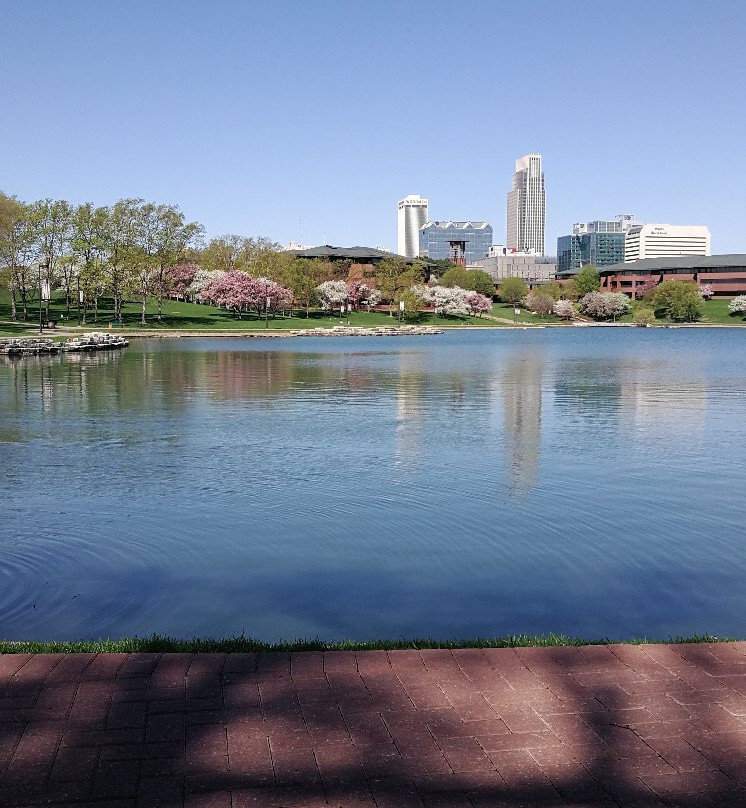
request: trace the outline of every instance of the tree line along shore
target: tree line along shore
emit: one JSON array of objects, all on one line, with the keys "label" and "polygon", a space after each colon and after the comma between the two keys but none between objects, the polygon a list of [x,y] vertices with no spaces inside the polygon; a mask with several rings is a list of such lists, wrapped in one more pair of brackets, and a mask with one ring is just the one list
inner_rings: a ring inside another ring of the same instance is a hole
[{"label": "tree line along shore", "polygon": [[342,324],[358,327],[389,325],[392,317],[411,323],[436,326],[490,326],[605,321],[650,325],[660,322],[740,323],[746,312],[746,297],[711,301],[708,289],[686,281],[670,281],[640,289],[636,301],[620,293],[600,293],[598,272],[589,264],[571,281],[552,282],[529,288],[521,278],[505,278],[497,289],[491,276],[480,270],[468,270],[445,261],[409,261],[396,255],[364,268],[349,260],[303,259],[267,238],[227,235],[205,240],[201,224],[187,221],[178,206],[151,203],[140,199],[123,199],[108,207],[47,199],[26,203],[0,192],[0,334],[21,334],[36,325],[100,326],[208,331],[329,327]]}]

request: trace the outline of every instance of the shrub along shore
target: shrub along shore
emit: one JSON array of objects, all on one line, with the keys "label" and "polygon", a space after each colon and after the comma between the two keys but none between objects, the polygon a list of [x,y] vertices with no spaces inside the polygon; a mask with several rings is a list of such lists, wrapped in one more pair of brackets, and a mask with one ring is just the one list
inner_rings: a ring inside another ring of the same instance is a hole
[{"label": "shrub along shore", "polygon": [[608,638],[591,640],[551,633],[544,635],[522,634],[491,638],[477,638],[462,640],[439,640],[430,638],[405,640],[379,640],[361,641],[345,640],[333,642],[325,642],[319,639],[284,641],[274,643],[264,642],[242,635],[224,639],[205,638],[179,639],[157,635],[116,639],[65,641],[18,641],[0,640],[0,654],[67,653],[250,653],[320,651],[325,652],[344,651],[484,648],[583,646],[593,645],[626,644],[630,645],[735,642],[735,638],[700,635],[662,639],[640,638],[621,641]]}]

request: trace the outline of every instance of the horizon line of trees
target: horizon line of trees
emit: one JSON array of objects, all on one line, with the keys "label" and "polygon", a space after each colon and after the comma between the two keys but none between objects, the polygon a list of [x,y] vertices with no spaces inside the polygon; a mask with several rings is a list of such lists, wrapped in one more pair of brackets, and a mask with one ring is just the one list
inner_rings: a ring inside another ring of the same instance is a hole
[{"label": "horizon line of trees", "polygon": [[[129,300],[139,300],[142,324],[145,320],[147,300],[156,300],[156,319],[162,320],[164,299],[174,296],[208,302],[231,309],[240,316],[241,311],[301,307],[308,313],[312,306],[329,307],[322,286],[328,282],[347,282],[350,287],[344,299],[352,305],[390,303],[393,309],[403,303],[407,317],[420,306],[434,305],[427,295],[412,290],[425,285],[425,265],[394,256],[376,265],[371,277],[351,285],[348,273],[352,262],[301,258],[282,250],[280,245],[268,238],[225,235],[205,241],[205,229],[199,222],[188,222],[178,206],[148,202],[140,198],[122,199],[109,206],[73,205],[64,200],[43,199],[28,203],[0,191],[0,283],[9,289],[11,320],[28,319],[30,303],[45,305],[48,319],[50,293],[64,296],[68,318],[74,304],[85,322],[89,309],[96,319],[101,298],[112,299],[114,319],[122,323],[122,305]],[[429,264],[433,283],[463,291],[444,308],[466,312],[465,294],[475,293],[492,298],[495,284],[489,275],[441,261]],[[473,298],[471,303],[484,310],[484,302]]]}]

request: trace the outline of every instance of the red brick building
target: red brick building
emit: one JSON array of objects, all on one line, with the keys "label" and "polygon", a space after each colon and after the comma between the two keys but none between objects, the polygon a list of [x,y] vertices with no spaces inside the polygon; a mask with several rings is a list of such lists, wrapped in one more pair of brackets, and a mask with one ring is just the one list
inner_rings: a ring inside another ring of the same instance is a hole
[{"label": "red brick building", "polygon": [[[737,295],[746,294],[746,254],[725,254],[708,256],[682,256],[645,259],[633,262],[621,263],[598,268],[601,281],[600,292],[623,292],[634,298],[635,288],[652,281],[659,283],[668,280],[692,280],[701,286],[709,284],[715,297],[732,297]],[[574,275],[576,270],[558,274],[558,280],[568,279]]]}]

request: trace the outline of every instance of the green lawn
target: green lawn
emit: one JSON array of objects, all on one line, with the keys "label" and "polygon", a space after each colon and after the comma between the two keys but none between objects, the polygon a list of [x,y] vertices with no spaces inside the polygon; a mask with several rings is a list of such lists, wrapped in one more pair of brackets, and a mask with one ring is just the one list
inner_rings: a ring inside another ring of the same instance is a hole
[{"label": "green lawn", "polygon": [[520,315],[514,316],[514,306],[499,302],[493,303],[491,315],[495,317],[512,321],[522,325],[531,324],[551,323],[556,324],[565,322],[554,315],[544,315],[534,314],[520,306]]},{"label": "green lawn", "polygon": [[[156,307],[154,301],[146,306],[146,328],[154,330],[213,331],[261,331],[265,329],[265,320],[254,315],[246,315],[240,320],[225,310],[213,307],[169,300],[163,304],[163,320],[159,323],[156,319]],[[271,330],[291,330],[321,327],[329,328],[347,323],[347,318],[341,321],[338,314],[332,316],[328,312],[312,311],[308,319],[302,311],[291,317],[279,315],[267,321]],[[25,323],[11,323],[8,291],[0,291],[0,336],[32,336],[38,333],[38,308],[32,304],[29,308],[29,320]],[[464,326],[493,327],[503,324],[491,319],[472,317],[445,317],[422,312],[416,319],[409,319],[404,322],[439,327],[457,327]],[[728,298],[704,301],[704,315],[700,323],[737,325],[746,323],[746,317],[728,315]],[[351,312],[348,324],[358,327],[390,326],[398,323],[398,319],[390,317],[387,312]],[[95,322],[91,310],[84,330],[108,330],[109,322],[117,332],[121,328],[113,320],[112,300],[103,300]],[[64,301],[59,297],[50,303],[50,319],[57,320],[59,326],[66,325],[77,327],[76,308],[72,308],[68,319]],[[123,307],[123,332],[143,329],[140,320],[140,304],[131,301]],[[515,319],[519,325],[544,324],[559,324],[563,322],[553,315],[536,315],[521,308],[521,313]],[[498,302],[493,304],[491,316],[511,323],[514,319],[513,306]],[[619,318],[619,322],[633,322],[632,313]],[[45,336],[55,336],[45,329]]]},{"label": "green lawn", "polygon": [[742,315],[731,315],[727,312],[730,299],[720,298],[704,301],[704,314],[701,323],[708,323],[738,325],[746,323],[746,318]]},{"label": "green lawn", "polygon": [[[698,322],[701,324],[716,324],[739,325],[746,324],[746,318],[740,315],[733,316],[728,313],[728,306],[730,302],[730,298],[720,298],[707,301],[703,301],[703,316]],[[631,312],[618,319],[619,322],[633,322],[634,318],[633,313]],[[658,318],[656,322],[662,324],[669,324],[672,322],[663,318]]]},{"label": "green lawn", "polygon": [[[156,321],[156,302],[149,302],[146,307],[146,326],[141,325],[140,303],[134,302],[126,303],[123,308],[123,324],[121,328],[124,332],[144,329],[198,331],[265,331],[265,319],[252,314],[244,315],[241,320],[222,308],[169,300],[163,302],[163,318],[161,322]],[[340,319],[339,314],[331,315],[327,312],[311,311],[309,318],[302,310],[291,316],[278,315],[267,319],[268,328],[274,330],[291,330],[320,327],[329,328],[348,323],[348,318]],[[10,306],[7,292],[0,292],[0,336],[18,336],[38,334],[38,306],[30,305],[27,323],[11,323],[10,318]],[[405,320],[404,323],[445,327],[474,326],[486,327],[497,325],[494,321],[476,317],[451,317],[437,316],[431,313],[422,313],[417,318]],[[357,327],[391,326],[398,324],[398,318],[389,316],[386,312],[361,312],[350,313],[349,325]],[[110,322],[114,331],[120,331],[120,325],[114,321],[112,300],[101,300],[97,322],[93,318],[93,313],[89,310],[85,330],[108,330]],[[77,311],[73,306],[68,317],[64,299],[58,298],[51,301],[49,318],[57,321],[58,326],[77,327]]]}]

